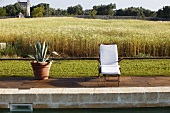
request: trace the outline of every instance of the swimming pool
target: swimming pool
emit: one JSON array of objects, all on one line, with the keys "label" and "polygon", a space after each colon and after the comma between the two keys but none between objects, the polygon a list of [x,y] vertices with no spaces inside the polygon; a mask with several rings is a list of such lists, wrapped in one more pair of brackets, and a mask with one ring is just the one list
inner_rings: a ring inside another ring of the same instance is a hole
[{"label": "swimming pool", "polygon": [[114,108],[114,109],[112,108],[108,109],[110,108],[105,109],[101,108],[102,109],[98,108],[100,109],[84,109],[86,108],[82,109],[34,109],[34,111],[32,112],[10,112],[9,109],[0,109],[0,113],[170,113],[170,107],[162,107],[158,108],[152,107],[154,108],[150,107],[152,108]]}]

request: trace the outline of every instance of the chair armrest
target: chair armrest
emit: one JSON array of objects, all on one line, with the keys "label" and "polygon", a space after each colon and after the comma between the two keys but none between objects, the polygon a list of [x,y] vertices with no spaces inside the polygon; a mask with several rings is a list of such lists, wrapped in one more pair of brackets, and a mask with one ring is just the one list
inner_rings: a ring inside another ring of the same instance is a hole
[{"label": "chair armrest", "polygon": [[119,63],[122,59],[123,61],[123,58],[119,58],[118,61]]}]

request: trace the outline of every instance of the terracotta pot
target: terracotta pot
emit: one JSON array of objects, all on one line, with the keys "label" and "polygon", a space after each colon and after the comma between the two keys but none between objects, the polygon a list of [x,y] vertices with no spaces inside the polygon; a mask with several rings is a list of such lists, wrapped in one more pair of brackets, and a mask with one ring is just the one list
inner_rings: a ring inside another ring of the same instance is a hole
[{"label": "terracotta pot", "polygon": [[37,63],[36,61],[32,61],[34,62],[31,62],[32,67],[35,79],[38,80],[44,80],[48,79],[49,75],[50,69],[52,62],[47,62]]}]

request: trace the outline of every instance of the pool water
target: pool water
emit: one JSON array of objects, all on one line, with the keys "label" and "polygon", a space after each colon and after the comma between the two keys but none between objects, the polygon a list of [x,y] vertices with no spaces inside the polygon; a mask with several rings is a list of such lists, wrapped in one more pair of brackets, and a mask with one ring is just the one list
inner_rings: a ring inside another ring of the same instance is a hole
[{"label": "pool water", "polygon": [[34,109],[34,111],[32,112],[10,112],[9,109],[0,109],[0,113],[170,113],[170,107],[162,107],[160,108],[118,108],[116,109],[114,108],[110,109],[112,108],[108,109],[101,109],[103,108],[99,109]]}]

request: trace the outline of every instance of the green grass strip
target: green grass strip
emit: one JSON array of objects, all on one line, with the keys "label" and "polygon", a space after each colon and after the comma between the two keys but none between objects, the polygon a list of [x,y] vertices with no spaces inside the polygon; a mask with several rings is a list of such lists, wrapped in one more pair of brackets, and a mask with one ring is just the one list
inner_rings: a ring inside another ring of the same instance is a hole
[{"label": "green grass strip", "polygon": [[[124,76],[170,76],[170,59],[152,59],[154,60],[149,59],[145,59],[143,60],[123,60],[120,62],[121,70],[121,75]],[[97,76],[98,74],[98,61],[94,60],[54,60],[50,72],[50,77],[84,77]],[[30,63],[30,61],[15,61],[12,60],[8,61],[0,61],[0,77],[33,77],[33,72]]]}]

